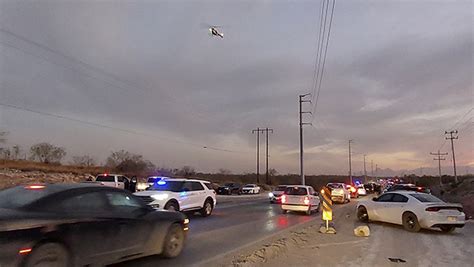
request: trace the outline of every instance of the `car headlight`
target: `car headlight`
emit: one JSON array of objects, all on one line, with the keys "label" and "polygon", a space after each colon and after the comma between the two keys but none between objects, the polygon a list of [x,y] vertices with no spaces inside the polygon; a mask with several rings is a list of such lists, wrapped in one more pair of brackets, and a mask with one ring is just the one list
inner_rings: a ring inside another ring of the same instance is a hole
[{"label": "car headlight", "polygon": [[269,194],[268,192],[268,195],[270,198],[275,196],[274,195],[271,191]]},{"label": "car headlight", "polygon": [[168,198],[168,194],[157,194],[150,196],[156,200],[164,200]]}]

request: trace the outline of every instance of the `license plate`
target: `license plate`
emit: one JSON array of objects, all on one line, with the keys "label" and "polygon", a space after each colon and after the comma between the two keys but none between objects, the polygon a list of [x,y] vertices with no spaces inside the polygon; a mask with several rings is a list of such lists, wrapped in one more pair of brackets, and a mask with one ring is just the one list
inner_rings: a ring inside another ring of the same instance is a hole
[{"label": "license plate", "polygon": [[457,221],[457,218],[454,216],[448,216],[448,221]]}]

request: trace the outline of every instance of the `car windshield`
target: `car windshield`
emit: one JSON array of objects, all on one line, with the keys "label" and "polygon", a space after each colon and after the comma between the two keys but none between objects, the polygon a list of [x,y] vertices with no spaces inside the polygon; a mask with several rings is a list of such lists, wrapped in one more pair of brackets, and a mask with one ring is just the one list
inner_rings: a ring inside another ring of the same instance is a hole
[{"label": "car windshield", "polygon": [[443,202],[442,200],[432,195],[428,194],[410,194],[410,196],[414,197],[416,199],[421,202],[425,203],[430,202]]},{"label": "car windshield", "polygon": [[96,181],[101,182],[115,182],[115,178],[114,176],[106,175],[99,175],[98,177],[97,175]]},{"label": "car windshield", "polygon": [[286,187],[287,186],[279,186],[275,188],[275,191],[285,191]]},{"label": "car windshield", "polygon": [[235,185],[232,183],[227,183],[223,186],[229,187],[233,187]]},{"label": "car windshield", "polygon": [[327,185],[329,188],[334,189],[340,189],[344,187],[342,186],[344,185],[340,184],[331,183]]},{"label": "car windshield", "polygon": [[184,181],[173,181],[157,180],[153,185],[148,188],[147,189],[147,190],[156,191],[164,191],[177,192],[181,192],[183,187]]},{"label": "car windshield", "polygon": [[42,186],[35,187],[29,186],[19,186],[0,191],[0,208],[4,208],[11,209],[20,208],[24,206],[28,205],[56,191],[47,187],[42,188]]},{"label": "car windshield", "polygon": [[307,189],[304,187],[287,187],[285,191],[285,194],[288,195],[307,195]]},{"label": "car windshield", "polygon": [[157,178],[155,177],[149,177],[147,180],[148,183],[154,183]]}]

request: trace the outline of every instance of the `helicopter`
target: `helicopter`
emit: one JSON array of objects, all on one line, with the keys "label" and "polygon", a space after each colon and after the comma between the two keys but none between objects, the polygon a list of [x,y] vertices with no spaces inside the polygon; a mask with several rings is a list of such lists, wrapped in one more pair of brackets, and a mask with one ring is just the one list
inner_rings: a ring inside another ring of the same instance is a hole
[{"label": "helicopter", "polygon": [[209,26],[209,33],[213,36],[220,36],[218,37],[224,38],[224,34],[223,33],[218,31],[218,28],[220,28],[220,26]]}]

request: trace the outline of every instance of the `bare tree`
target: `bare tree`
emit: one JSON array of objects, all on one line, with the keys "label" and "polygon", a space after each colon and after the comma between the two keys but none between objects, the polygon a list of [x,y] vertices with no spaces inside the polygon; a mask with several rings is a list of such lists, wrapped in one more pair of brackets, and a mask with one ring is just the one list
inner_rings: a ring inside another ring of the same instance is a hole
[{"label": "bare tree", "polygon": [[3,159],[10,159],[11,157],[11,153],[10,149],[6,148],[0,148],[0,157]]},{"label": "bare tree", "polygon": [[184,166],[179,170],[178,170],[176,174],[180,176],[188,177],[194,175],[196,172],[194,167],[188,166]]},{"label": "bare tree", "polygon": [[226,175],[230,175],[231,173],[231,171],[227,169],[223,168],[220,168],[218,171],[219,174]]},{"label": "bare tree", "polygon": [[11,150],[12,152],[12,157],[15,161],[16,160],[20,159],[21,149],[19,145],[14,145]]},{"label": "bare tree", "polygon": [[268,170],[268,172],[270,176],[276,176],[278,173],[276,169],[272,168]]},{"label": "bare tree", "polygon": [[116,151],[111,153],[111,154],[106,160],[106,166],[113,168],[117,167],[119,164],[127,160],[132,158],[133,155],[129,152],[124,150],[119,150],[121,151]]},{"label": "bare tree", "polygon": [[96,160],[88,155],[83,155],[85,156],[74,156],[72,160],[73,160],[74,165],[90,167],[91,166],[95,166],[96,164]]},{"label": "bare tree", "polygon": [[65,149],[61,147],[57,147],[51,144],[47,143],[40,143],[32,146],[31,146],[30,150],[31,158],[40,162],[47,163],[58,163],[63,159],[66,154],[66,153]]}]

